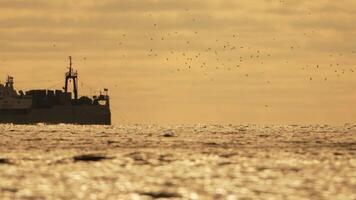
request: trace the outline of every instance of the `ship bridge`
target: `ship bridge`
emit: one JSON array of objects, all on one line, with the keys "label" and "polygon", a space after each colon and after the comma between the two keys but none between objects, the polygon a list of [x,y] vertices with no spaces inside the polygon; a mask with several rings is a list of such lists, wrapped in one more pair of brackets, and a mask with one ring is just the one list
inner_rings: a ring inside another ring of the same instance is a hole
[{"label": "ship bridge", "polygon": [[4,84],[0,84],[0,109],[30,109],[32,104],[32,97],[28,95],[24,95],[24,94],[21,90],[18,95],[17,91],[14,88],[14,78],[10,76],[8,76],[4,86]]}]

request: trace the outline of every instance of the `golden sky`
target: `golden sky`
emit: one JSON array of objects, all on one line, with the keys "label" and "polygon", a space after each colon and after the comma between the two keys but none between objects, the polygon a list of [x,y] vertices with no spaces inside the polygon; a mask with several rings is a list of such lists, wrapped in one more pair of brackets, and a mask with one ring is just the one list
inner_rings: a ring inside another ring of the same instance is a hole
[{"label": "golden sky", "polygon": [[15,76],[15,88],[20,89],[63,87],[64,75],[70,54],[74,59],[74,66],[79,70],[80,80],[80,93],[92,95],[96,90],[107,87],[111,93],[113,120],[115,124],[126,123],[276,123],[280,124],[309,123],[334,123],[355,122],[356,118],[355,62],[356,50],[356,1],[350,0],[167,0],[0,0],[0,74],[4,81],[7,74]]}]

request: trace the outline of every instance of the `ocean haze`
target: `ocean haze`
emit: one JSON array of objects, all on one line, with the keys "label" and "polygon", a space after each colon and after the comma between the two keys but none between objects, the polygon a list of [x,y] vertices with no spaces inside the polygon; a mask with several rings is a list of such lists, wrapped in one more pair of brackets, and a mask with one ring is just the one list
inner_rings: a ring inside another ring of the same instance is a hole
[{"label": "ocean haze", "polygon": [[102,88],[108,88],[111,95],[113,119],[114,124],[141,123],[275,123],[281,124],[290,123],[336,123],[353,122],[356,116],[354,86],[356,82],[354,77],[356,49],[355,35],[356,3],[351,0],[338,1],[326,0],[307,1],[286,0],[238,1],[228,0],[184,1],[162,0],[122,0],[84,1],[0,0],[0,74],[5,82],[6,75],[10,74],[15,77],[15,88],[20,89],[63,87],[63,75],[68,65],[68,56],[73,56],[75,68],[79,70],[79,93],[92,95]]}]

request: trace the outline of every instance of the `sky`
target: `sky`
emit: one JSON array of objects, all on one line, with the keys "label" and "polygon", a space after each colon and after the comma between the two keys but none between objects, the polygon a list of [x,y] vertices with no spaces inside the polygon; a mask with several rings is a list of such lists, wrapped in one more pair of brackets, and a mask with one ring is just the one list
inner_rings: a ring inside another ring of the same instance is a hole
[{"label": "sky", "polygon": [[165,124],[223,123],[242,124],[248,123],[263,124],[316,124],[353,123],[356,119],[355,61],[356,53],[356,1],[348,0],[154,0],[0,0],[0,77],[4,82],[7,74],[15,77],[15,86],[18,90],[63,88],[64,82],[64,74],[68,66],[68,55],[73,57],[74,66],[79,72],[79,95],[93,95],[103,88],[108,88],[111,98],[111,106],[114,124],[154,123]]}]

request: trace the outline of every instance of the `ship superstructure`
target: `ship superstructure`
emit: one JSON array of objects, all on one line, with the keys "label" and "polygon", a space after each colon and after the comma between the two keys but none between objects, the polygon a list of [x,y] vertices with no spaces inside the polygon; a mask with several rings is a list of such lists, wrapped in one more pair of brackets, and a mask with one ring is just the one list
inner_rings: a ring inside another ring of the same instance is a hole
[{"label": "ship superstructure", "polygon": [[[27,124],[45,123],[50,124],[66,123],[77,124],[97,124],[110,125],[111,121],[110,100],[107,89],[104,89],[104,92],[91,98],[86,96],[78,97],[78,73],[73,69],[71,56],[70,58],[69,70],[65,75],[65,84],[62,90],[30,90],[25,92],[21,91],[17,92],[14,88],[14,77],[8,76],[5,84],[0,84],[0,123]],[[73,84],[73,94],[67,90],[71,81]]]}]

